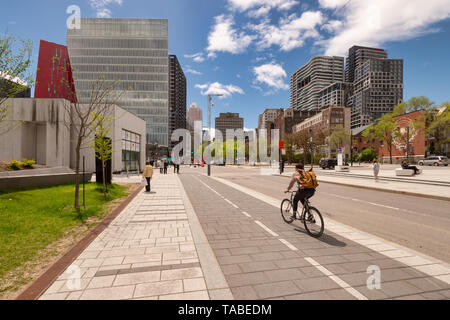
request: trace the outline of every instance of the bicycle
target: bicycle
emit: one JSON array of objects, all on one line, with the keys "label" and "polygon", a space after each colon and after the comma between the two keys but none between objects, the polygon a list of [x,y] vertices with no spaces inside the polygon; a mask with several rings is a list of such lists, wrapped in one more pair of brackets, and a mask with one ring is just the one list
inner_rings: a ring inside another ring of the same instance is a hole
[{"label": "bicycle", "polygon": [[[293,217],[293,202],[296,192],[290,191],[291,195],[290,199],[283,199],[281,206],[281,214],[283,219],[286,223],[291,224],[296,220],[299,220],[303,222],[305,228],[309,235],[315,238],[318,238],[322,236],[324,231],[324,221],[322,216],[320,212],[317,208],[311,206],[308,198],[305,199],[305,201],[300,219],[298,219],[296,214],[295,220]],[[305,217],[308,212],[307,218]]]}]

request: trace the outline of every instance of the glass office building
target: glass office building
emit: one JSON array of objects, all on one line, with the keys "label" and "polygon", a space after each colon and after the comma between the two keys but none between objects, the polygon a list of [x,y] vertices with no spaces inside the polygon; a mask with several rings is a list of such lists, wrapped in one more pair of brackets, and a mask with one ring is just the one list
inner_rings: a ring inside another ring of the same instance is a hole
[{"label": "glass office building", "polygon": [[146,121],[147,127],[147,144],[159,144],[159,146],[168,146],[169,138],[169,101],[168,30],[168,19],[140,19],[82,18],[81,23],[81,29],[68,30],[67,41],[77,96],[81,103],[88,103],[90,99],[90,91],[92,82],[102,75],[108,80],[120,79],[119,90],[126,90],[118,104],[125,109]]}]

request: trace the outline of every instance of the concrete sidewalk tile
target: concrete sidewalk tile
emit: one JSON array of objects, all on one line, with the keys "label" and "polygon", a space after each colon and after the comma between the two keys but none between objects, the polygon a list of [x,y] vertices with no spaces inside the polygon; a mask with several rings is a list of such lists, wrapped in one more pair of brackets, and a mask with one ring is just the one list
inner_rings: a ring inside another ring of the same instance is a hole
[{"label": "concrete sidewalk tile", "polygon": [[161,261],[162,254],[160,254],[156,253],[158,254],[140,255],[126,256],[124,260],[123,259],[123,264],[129,264],[151,262],[157,261]]},{"label": "concrete sidewalk tile", "polygon": [[339,285],[327,277],[321,277],[319,278],[312,278],[295,280],[294,283],[300,288],[302,292],[309,292],[326,290],[342,288]]},{"label": "concrete sidewalk tile", "polygon": [[450,285],[450,275],[443,275],[441,276],[436,276],[436,278],[440,280],[449,285]]},{"label": "concrete sidewalk tile", "polygon": [[279,260],[283,259],[283,255],[282,255],[278,252],[268,252],[266,253],[262,253],[250,254],[250,257],[255,261],[262,261]]},{"label": "concrete sidewalk tile", "polygon": [[65,300],[69,293],[54,293],[50,294],[45,294],[40,297],[39,300]]},{"label": "concrete sidewalk tile", "polygon": [[291,269],[285,269],[275,270],[265,271],[264,274],[271,282],[276,282],[283,281],[300,279],[305,278],[305,276],[299,269],[295,268]]},{"label": "concrete sidewalk tile", "polygon": [[277,261],[275,261],[276,266],[282,269],[287,269],[299,267],[303,267],[310,266],[310,264],[303,258],[296,258],[292,259],[285,259]]},{"label": "concrete sidewalk tile", "polygon": [[449,275],[450,275],[450,269],[440,264],[430,264],[432,265],[416,266],[416,269],[428,275],[434,276]]},{"label": "concrete sidewalk tile", "polygon": [[152,254],[162,253],[179,252],[180,250],[179,245],[167,245],[169,246],[153,247],[147,247],[146,249],[146,253],[147,255]]},{"label": "concrete sidewalk tile", "polygon": [[327,290],[327,294],[328,294],[337,300],[356,300],[358,299],[344,289],[335,289],[333,290]]},{"label": "concrete sidewalk tile", "polygon": [[396,258],[395,260],[399,261],[400,262],[409,266],[415,266],[428,265],[433,264],[433,262],[427,259],[422,258],[418,256],[411,256],[413,257],[408,257]]},{"label": "concrete sidewalk tile", "polygon": [[114,280],[116,276],[104,276],[102,277],[97,277],[92,279],[89,284],[87,288],[87,289],[91,289],[102,288],[111,287]]},{"label": "concrete sidewalk tile", "polygon": [[79,300],[83,292],[84,291],[74,291],[76,292],[72,292],[67,296],[66,300]]},{"label": "concrete sidewalk tile", "polygon": [[252,260],[249,255],[239,255],[235,256],[229,256],[217,257],[217,259],[220,265],[235,264],[248,262],[252,261]]},{"label": "concrete sidewalk tile", "polygon": [[243,263],[239,264],[240,268],[245,272],[247,273],[252,272],[262,271],[273,270],[278,269],[277,265],[274,262],[270,261],[262,261],[258,262],[253,262]]},{"label": "concrete sidewalk tile", "polygon": [[382,283],[381,290],[390,297],[392,298],[404,296],[417,294],[421,292],[421,290],[405,281],[394,281],[392,282],[386,282]]},{"label": "concrete sidewalk tile", "polygon": [[104,260],[105,259],[99,258],[95,258],[97,259],[85,259],[82,264],[78,265],[81,267],[100,267],[102,264]]},{"label": "concrete sidewalk tile", "polygon": [[424,291],[436,291],[450,288],[447,284],[443,283],[439,280],[433,277],[429,277],[425,278],[419,278],[411,279],[407,280],[408,283]]},{"label": "concrete sidewalk tile", "polygon": [[235,274],[242,273],[242,271],[237,264],[232,264],[228,265],[225,265],[221,266],[221,269],[224,275],[230,275]]},{"label": "concrete sidewalk tile", "polygon": [[292,281],[284,281],[282,282],[266,283],[258,285],[252,286],[260,298],[264,299],[291,295],[298,294],[302,292]]},{"label": "concrete sidewalk tile", "polygon": [[203,277],[203,273],[201,269],[202,268],[186,268],[184,269],[164,270],[161,274],[161,280],[174,280],[183,279],[196,278]]},{"label": "concrete sidewalk tile", "polygon": [[84,291],[79,300],[117,300],[132,299],[135,288],[134,286],[123,286],[121,287],[115,287],[95,289],[89,289]]},{"label": "concrete sidewalk tile", "polygon": [[125,274],[121,274],[117,275],[113,284],[113,286],[134,285],[134,284],[147,283],[153,282],[160,281],[161,277],[161,272],[159,271],[150,271],[148,272],[133,273]]},{"label": "concrete sidewalk tile", "polygon": [[68,280],[57,280],[47,289],[45,293],[46,295],[53,294],[60,292],[60,290],[63,286],[67,284]]},{"label": "concrete sidewalk tile", "polygon": [[123,256],[119,257],[117,257],[105,258],[102,264],[102,266],[120,265],[121,265],[125,257]]},{"label": "concrete sidewalk tile", "polygon": [[231,287],[230,289],[233,295],[236,300],[255,300],[259,299],[258,295],[254,289],[250,286],[245,286],[241,287]]},{"label": "concrete sidewalk tile", "polygon": [[199,291],[195,292],[188,292],[176,294],[159,296],[159,300],[208,300],[210,299],[207,291]]},{"label": "concrete sidewalk tile", "polygon": [[262,272],[254,272],[250,273],[242,273],[225,276],[230,287],[237,287],[250,285],[254,285],[263,283],[268,282],[269,278],[265,276],[266,275]]},{"label": "concrete sidewalk tile", "polygon": [[234,300],[231,290],[227,288],[228,289],[220,289],[208,290],[210,300]]},{"label": "concrete sidewalk tile", "polygon": [[134,298],[137,298],[149,296],[158,296],[179,293],[183,293],[183,284],[181,280],[175,280],[173,281],[165,281],[152,283],[138,284],[134,294]]},{"label": "concrete sidewalk tile", "polygon": [[429,300],[446,300],[447,298],[443,295],[437,292],[424,292],[426,293],[421,293],[421,297],[422,296]]},{"label": "concrete sidewalk tile", "polygon": [[286,300],[320,300],[318,301],[325,300],[335,300],[335,298],[330,295],[325,291],[321,291],[317,292],[312,292],[293,295],[285,297]]},{"label": "concrete sidewalk tile", "polygon": [[[388,299],[389,297],[388,295],[384,293],[381,289],[372,289],[367,288],[367,285],[365,284],[366,285],[354,287],[355,291],[356,290],[366,297],[370,300],[379,300]],[[381,288],[382,288],[383,284],[381,284]]]},{"label": "concrete sidewalk tile", "polygon": [[400,258],[413,256],[413,254],[409,252],[407,252],[403,250],[396,250],[398,249],[394,250],[383,251],[382,254],[390,258]]},{"label": "concrete sidewalk tile", "polygon": [[194,291],[199,291],[206,290],[206,284],[203,278],[197,278],[193,279],[184,279],[183,282],[184,290],[185,292]]}]

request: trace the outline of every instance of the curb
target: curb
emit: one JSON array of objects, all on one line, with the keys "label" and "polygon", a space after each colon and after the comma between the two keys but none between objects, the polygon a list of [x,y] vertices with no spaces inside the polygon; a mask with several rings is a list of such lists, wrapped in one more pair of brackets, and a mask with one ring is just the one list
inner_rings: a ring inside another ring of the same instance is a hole
[{"label": "curb", "polygon": [[[389,190],[378,188],[351,184],[338,182],[330,181],[324,181],[319,178],[318,177],[318,181],[322,183],[326,183],[339,185],[358,188],[370,190],[374,190],[389,193],[393,193],[419,197],[431,199],[435,200],[450,201],[450,197],[446,197],[423,194],[405,191],[391,190]],[[276,176],[290,178],[290,177],[276,174],[278,175],[273,175]]]},{"label": "curb", "polygon": [[62,257],[49,267],[46,271],[18,296],[15,300],[37,300],[62,273],[65,270],[72,264],[85,248],[87,248],[96,237],[107,228],[110,224],[125,208],[142,190],[144,187],[140,187],[132,193],[117,207],[81,240],[74,246]]}]

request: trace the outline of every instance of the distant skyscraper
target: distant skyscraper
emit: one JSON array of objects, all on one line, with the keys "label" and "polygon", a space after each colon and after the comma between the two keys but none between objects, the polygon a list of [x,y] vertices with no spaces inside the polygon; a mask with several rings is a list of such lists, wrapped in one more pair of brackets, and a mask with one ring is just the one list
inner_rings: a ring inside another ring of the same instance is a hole
[{"label": "distant skyscraper", "polygon": [[274,122],[278,115],[283,112],[283,109],[281,108],[272,108],[268,109],[264,109],[266,110],[258,117],[258,128],[261,129],[266,129],[266,124],[269,122]]},{"label": "distant skyscraper", "polygon": [[392,112],[395,106],[403,101],[403,60],[399,59],[370,59],[355,69],[354,94],[350,99],[350,106],[352,107],[351,116],[351,128],[354,129],[368,125],[386,113]]},{"label": "distant skyscraper", "polygon": [[382,49],[366,47],[358,46],[354,46],[349,49],[349,53],[346,61],[345,82],[355,82],[355,73],[356,69],[366,62],[367,60],[372,59],[378,58],[382,59],[384,58],[388,58],[388,55],[386,51]]},{"label": "distant skyscraper", "polygon": [[229,129],[244,129],[244,119],[240,117],[239,118],[239,113],[220,113],[220,116],[215,118],[215,130],[217,131],[221,131],[224,141],[226,137],[226,130]]},{"label": "distant skyscraper", "polygon": [[293,73],[290,80],[290,108],[301,111],[319,111],[319,93],[321,90],[335,82],[344,81],[344,58],[335,56],[315,56],[308,63]]},{"label": "distant skyscraper", "polygon": [[[178,129],[186,129],[186,79],[183,71],[175,55],[169,55],[169,86],[170,90],[169,95],[169,140],[170,140],[173,132]],[[171,149],[178,143],[170,141],[170,149]]]},{"label": "distant skyscraper", "polygon": [[187,121],[189,125],[193,127],[195,121],[203,121],[202,115],[202,111],[195,102],[193,103],[192,103],[187,111]]},{"label": "distant skyscraper", "polygon": [[81,103],[89,102],[91,82],[103,74],[107,80],[120,79],[120,89],[126,91],[119,103],[122,107],[138,116],[146,121],[147,129],[147,143],[151,145],[157,143],[161,146],[169,147],[169,84],[168,19],[116,19],[82,18],[80,29],[68,30],[67,40],[77,95]]},{"label": "distant skyscraper", "polygon": [[72,75],[72,70],[69,57],[68,48],[65,46],[41,40],[40,45],[38,63],[36,77],[35,98],[63,98],[73,102],[77,102],[77,97]]}]

